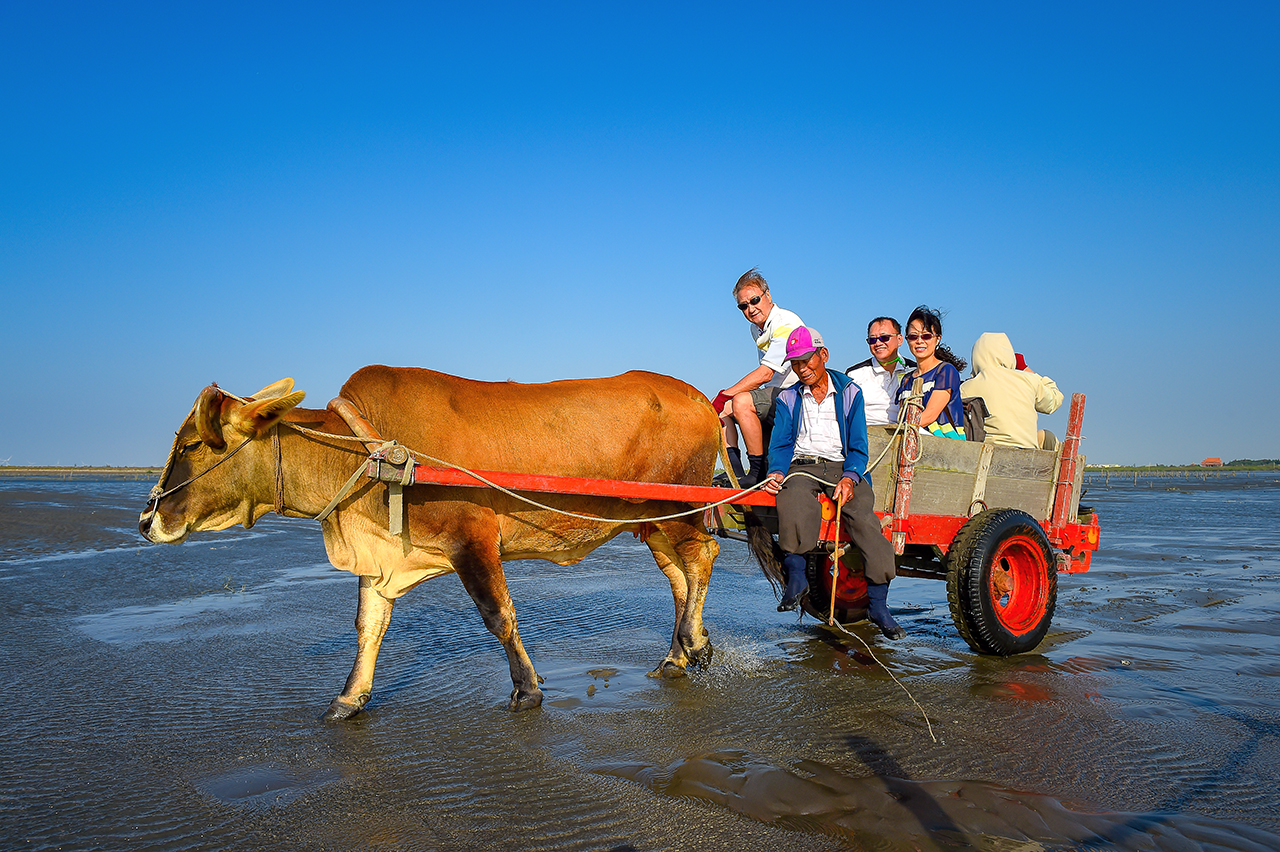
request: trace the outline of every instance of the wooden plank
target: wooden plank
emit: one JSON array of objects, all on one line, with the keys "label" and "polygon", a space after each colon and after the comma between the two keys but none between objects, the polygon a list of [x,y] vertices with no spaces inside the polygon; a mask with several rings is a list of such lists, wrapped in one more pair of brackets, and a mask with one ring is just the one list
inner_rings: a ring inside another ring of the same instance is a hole
[{"label": "wooden plank", "polygon": [[869,448],[869,464],[875,464],[879,458],[878,466],[868,470],[875,497],[873,505],[877,511],[892,512],[894,501],[894,489],[897,478],[897,446],[890,446],[896,427],[880,426],[872,426],[868,428]]},{"label": "wooden plank", "polygon": [[1084,472],[1087,462],[1085,455],[1079,455],[1078,460],[1076,474],[1071,500],[1069,517],[1071,521],[1075,521],[1078,515],[1083,485]]},{"label": "wooden plank", "polygon": [[1051,480],[1057,468],[1057,451],[1004,447],[997,447],[991,470],[991,474],[1007,478],[1037,480]]},{"label": "wooden plank", "polygon": [[1048,494],[1044,517],[1052,519],[1054,505],[1056,498],[1056,477],[1062,463],[1062,455],[1065,444],[1060,441],[1054,453],[1054,468],[1050,478],[1055,484]]},{"label": "wooden plank", "polygon": [[983,443],[963,441],[923,434],[920,438],[921,455],[916,468],[927,468],[940,471],[954,471],[972,476],[976,471],[982,450]]},{"label": "wooden plank", "polygon": [[894,500],[892,512],[891,539],[895,555],[903,555],[906,544],[906,522],[910,515],[915,464],[921,456],[920,436],[918,427],[922,404],[922,377],[916,377],[912,382],[910,396],[903,401],[901,440],[898,445],[898,468],[895,480]]},{"label": "wooden plank", "polygon": [[1075,520],[1075,514],[1072,504],[1076,480],[1076,473],[1079,461],[1079,447],[1085,403],[1085,395],[1081,393],[1073,393],[1071,407],[1069,412],[1067,434],[1063,444],[1059,471],[1055,475],[1055,494],[1051,512],[1050,536],[1053,538],[1060,534],[1061,529]]},{"label": "wooden plank", "polygon": [[1026,512],[1038,521],[1045,522],[1049,516],[1044,511],[1044,500],[1047,495],[1052,493],[1053,487],[1052,482],[1035,482],[1019,479],[1008,479],[991,476],[988,480],[987,495],[988,508],[1015,508]]},{"label": "wooden plank", "polygon": [[[973,476],[957,472],[917,469],[913,502],[913,512],[942,515],[967,516],[973,493]],[[1047,502],[1052,492],[1052,483],[988,476],[986,483],[986,503],[989,508],[1016,508],[1027,512],[1038,520],[1045,520]]]}]

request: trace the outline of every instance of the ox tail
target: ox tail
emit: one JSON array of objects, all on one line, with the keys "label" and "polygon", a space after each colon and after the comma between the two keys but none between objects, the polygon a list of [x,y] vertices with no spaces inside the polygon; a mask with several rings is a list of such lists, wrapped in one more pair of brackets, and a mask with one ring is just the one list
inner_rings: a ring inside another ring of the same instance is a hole
[{"label": "ox tail", "polygon": [[727,444],[724,432],[724,428],[720,424],[718,415],[708,400],[708,405],[715,416],[719,435],[718,457],[731,485],[734,490],[741,490],[741,486],[734,471],[727,454]]},{"label": "ox tail", "polygon": [[751,509],[745,508],[743,513],[745,522],[748,543],[764,575],[772,585],[776,595],[781,595],[785,582],[782,561],[785,554],[765,525]]}]

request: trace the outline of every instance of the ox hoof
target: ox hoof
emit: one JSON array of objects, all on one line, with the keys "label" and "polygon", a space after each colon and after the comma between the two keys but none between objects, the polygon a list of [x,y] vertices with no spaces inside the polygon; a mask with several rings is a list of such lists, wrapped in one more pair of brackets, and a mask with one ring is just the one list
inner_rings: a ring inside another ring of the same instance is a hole
[{"label": "ox hoof", "polygon": [[650,673],[650,677],[658,677],[670,679],[684,677],[687,673],[684,665],[682,665],[670,659],[665,659],[657,668]]},{"label": "ox hoof", "polygon": [[523,691],[518,688],[513,690],[510,696],[509,705],[509,710],[517,712],[527,710],[539,707],[543,701],[543,694],[541,690],[536,688],[531,691]]},{"label": "ox hoof", "polygon": [[712,662],[714,654],[714,649],[709,641],[699,648],[687,652],[691,662],[701,668],[709,666]]},{"label": "ox hoof", "polygon": [[348,720],[361,711],[369,699],[369,695],[361,695],[356,702],[346,701],[340,696],[332,701],[329,707],[321,718],[324,722],[343,721]]}]

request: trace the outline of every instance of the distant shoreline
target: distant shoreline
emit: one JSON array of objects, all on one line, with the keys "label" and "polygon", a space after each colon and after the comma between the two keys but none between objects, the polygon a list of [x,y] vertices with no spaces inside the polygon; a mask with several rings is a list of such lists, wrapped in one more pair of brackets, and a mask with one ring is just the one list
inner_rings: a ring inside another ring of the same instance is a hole
[{"label": "distant shoreline", "polygon": [[[0,478],[70,479],[85,478],[144,479],[156,479],[162,471],[161,467],[64,466],[63,466],[0,466]],[[1193,464],[1189,465],[1086,465],[1086,472],[1093,474],[1119,473],[1134,474],[1168,474],[1188,473],[1216,475],[1241,472],[1274,472],[1278,469],[1272,465],[1228,465],[1207,467]]]},{"label": "distant shoreline", "polygon": [[1278,468],[1273,464],[1261,465],[1233,465],[1207,466],[1192,464],[1190,465],[1086,465],[1086,471],[1093,473],[1120,473],[1159,474],[1170,473],[1223,474],[1241,472],[1275,472]]},{"label": "distant shoreline", "polygon": [[163,470],[159,467],[108,467],[78,466],[70,467],[48,466],[9,466],[0,468],[0,477],[8,478],[55,479],[156,479]]}]

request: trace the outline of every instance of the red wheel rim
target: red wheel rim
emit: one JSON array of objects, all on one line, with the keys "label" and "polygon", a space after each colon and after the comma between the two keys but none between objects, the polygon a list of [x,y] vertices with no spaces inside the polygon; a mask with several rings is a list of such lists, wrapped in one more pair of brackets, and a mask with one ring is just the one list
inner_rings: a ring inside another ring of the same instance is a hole
[{"label": "red wheel rim", "polygon": [[1016,535],[1003,540],[993,556],[987,583],[988,596],[995,616],[1002,626],[1013,635],[1023,635],[1035,629],[1044,617],[1048,606],[1047,585],[1047,565],[1042,549],[1034,538],[1024,535]]},{"label": "red wheel rim", "polygon": [[[846,564],[842,564],[836,589],[835,608],[839,611],[860,610],[866,608],[868,602],[865,577],[860,572],[854,573],[849,570]],[[831,572],[832,560],[829,555],[824,558],[822,569],[817,573],[815,586],[810,590],[809,598],[816,610],[820,610],[825,619],[830,603],[832,584]]]}]

